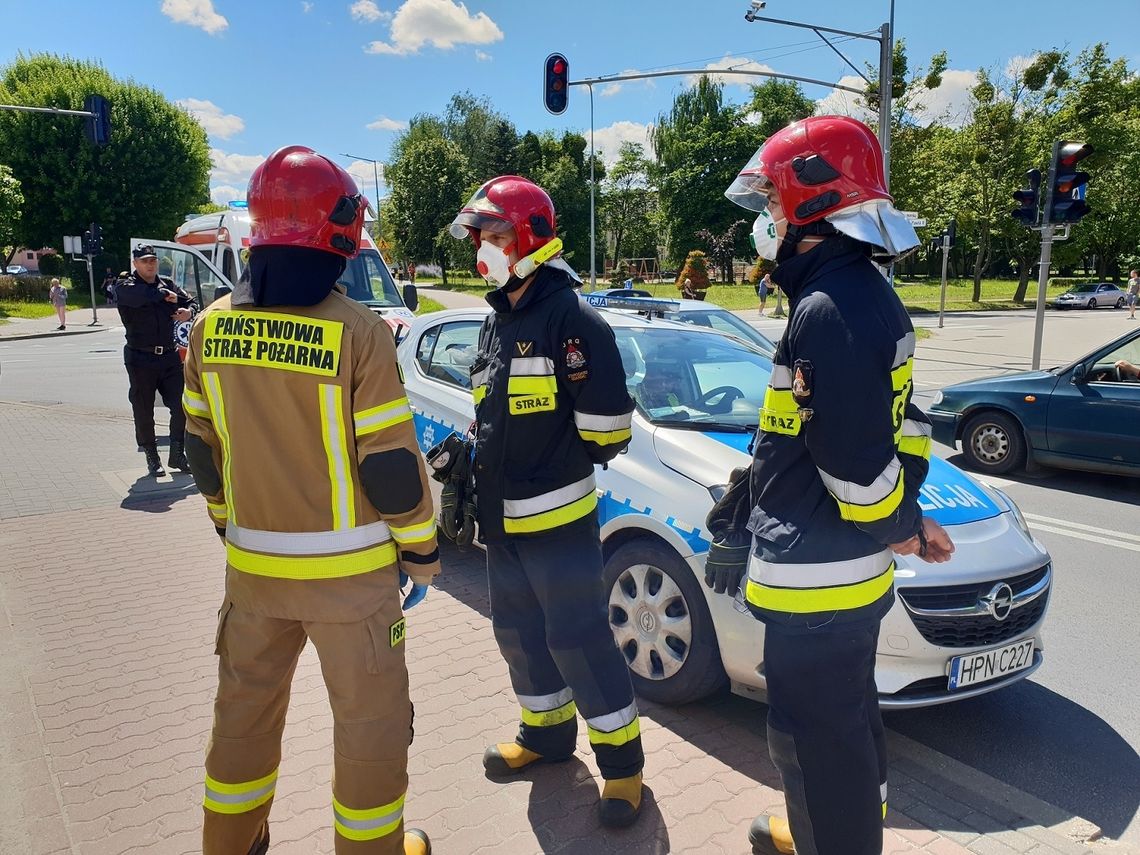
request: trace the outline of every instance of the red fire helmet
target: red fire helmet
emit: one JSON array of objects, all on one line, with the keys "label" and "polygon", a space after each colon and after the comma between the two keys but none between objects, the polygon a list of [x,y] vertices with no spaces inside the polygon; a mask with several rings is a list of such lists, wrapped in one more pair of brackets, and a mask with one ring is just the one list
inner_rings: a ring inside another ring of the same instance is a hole
[{"label": "red fire helmet", "polygon": [[304,146],[287,146],[277,150],[255,170],[249,182],[247,199],[251,218],[251,246],[296,246],[317,249],[351,258],[357,254],[368,202],[360,193],[353,178],[336,163]]},{"label": "red fire helmet", "polygon": [[479,233],[483,228],[495,232],[505,232],[513,228],[516,232],[518,257],[524,258],[554,239],[556,226],[554,206],[547,192],[529,180],[518,176],[500,176],[484,183],[463,207],[450,226],[450,234],[459,240],[471,236],[477,248],[481,245]]},{"label": "red fire helmet", "polygon": [[775,188],[788,223],[803,226],[846,208],[877,199],[892,200],[885,186],[883,158],[879,142],[866,125],[852,118],[839,116],[816,116],[794,122],[768,138],[743,168],[724,195],[735,203],[755,212],[766,209],[768,190]]}]

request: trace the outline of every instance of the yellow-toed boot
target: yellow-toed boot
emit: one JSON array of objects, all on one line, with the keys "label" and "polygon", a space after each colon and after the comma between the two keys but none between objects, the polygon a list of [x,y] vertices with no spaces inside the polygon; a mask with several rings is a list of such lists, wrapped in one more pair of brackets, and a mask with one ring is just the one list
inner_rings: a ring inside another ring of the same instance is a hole
[{"label": "yellow-toed boot", "polygon": [[404,851],[405,855],[431,855],[431,843],[426,833],[419,829],[405,829],[404,842]]},{"label": "yellow-toed boot", "polygon": [[756,818],[750,827],[749,838],[754,855],[794,855],[795,849],[788,821],[778,817],[761,816]]},{"label": "yellow-toed boot", "polygon": [[606,780],[604,786],[599,807],[601,824],[608,827],[624,827],[632,825],[640,814],[643,790],[643,775],[639,773],[630,777]]},{"label": "yellow-toed boot", "polygon": [[555,757],[550,757],[539,754],[524,747],[516,742],[493,745],[487,748],[484,754],[483,761],[486,772],[492,776],[498,777],[516,775],[533,765],[539,763],[548,763],[563,762],[569,759],[571,755]]}]

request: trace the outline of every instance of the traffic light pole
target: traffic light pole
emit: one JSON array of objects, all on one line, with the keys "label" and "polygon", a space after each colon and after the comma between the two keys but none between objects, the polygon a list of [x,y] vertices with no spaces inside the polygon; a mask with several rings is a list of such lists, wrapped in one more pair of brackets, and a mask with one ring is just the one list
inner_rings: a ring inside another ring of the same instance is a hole
[{"label": "traffic light pole", "polygon": [[1032,370],[1040,370],[1047,287],[1051,262],[1051,252],[1054,236],[1055,226],[1050,224],[1042,227],[1041,232],[1042,245],[1039,266],[1039,274],[1033,350],[1031,366]]},{"label": "traffic light pole", "polygon": [[939,320],[939,329],[943,328],[947,288],[948,256],[950,247],[950,238],[948,233],[944,233],[942,237],[942,257],[941,280],[941,290]]},{"label": "traffic light pole", "polygon": [[87,326],[98,326],[97,309],[95,294],[95,290],[93,274],[93,256],[87,253],[86,259],[89,281],[93,318],[92,322]]}]

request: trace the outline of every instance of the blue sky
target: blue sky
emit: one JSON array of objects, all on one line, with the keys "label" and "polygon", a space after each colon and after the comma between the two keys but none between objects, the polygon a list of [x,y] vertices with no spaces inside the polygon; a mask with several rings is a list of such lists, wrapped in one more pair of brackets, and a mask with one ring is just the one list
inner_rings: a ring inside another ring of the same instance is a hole
[{"label": "blue sky", "polygon": [[[548,53],[559,50],[569,58],[573,80],[636,69],[753,67],[833,81],[851,80],[852,70],[809,31],[743,20],[748,0],[578,0],[562,3],[507,0],[137,0],[79,3],[74,0],[20,0],[3,13],[7,37],[0,48],[0,66],[21,53],[48,51],[100,61],[112,74],[154,87],[198,116],[209,133],[213,157],[212,192],[219,201],[242,196],[250,172],[265,155],[283,144],[307,144],[348,166],[369,196],[374,195],[372,165],[339,155],[344,152],[385,161],[396,133],[418,112],[441,112],[452,93],[463,88],[487,97],[521,129],[589,129],[589,102],[585,88],[572,88],[568,112],[555,118],[541,104],[541,67]],[[906,38],[913,66],[943,48],[949,52],[951,70],[943,86],[928,97],[929,112],[956,115],[978,67],[1003,70],[1019,58],[1054,46],[1075,52],[1099,40],[1140,70],[1140,1],[1094,0],[1081,5],[1063,0],[961,0],[949,3],[896,0],[896,35]],[[687,78],[595,87],[595,124],[598,148],[611,154],[621,139],[643,140],[646,130]],[[849,30],[870,31],[888,18],[890,0],[818,0],[813,4],[771,0],[762,14]],[[858,65],[877,59],[874,43],[856,41],[841,46]],[[845,109],[841,94],[811,85],[805,91],[834,110]],[[729,99],[740,100],[748,93],[743,85],[728,86]],[[1095,10],[1095,14],[1063,17],[1073,9]]]}]

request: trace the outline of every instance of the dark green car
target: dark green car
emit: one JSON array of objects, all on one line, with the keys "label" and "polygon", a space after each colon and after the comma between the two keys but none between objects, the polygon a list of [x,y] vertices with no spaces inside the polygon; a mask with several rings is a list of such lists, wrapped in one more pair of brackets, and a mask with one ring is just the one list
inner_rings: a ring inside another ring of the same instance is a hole
[{"label": "dark green car", "polygon": [[948,386],[936,395],[928,413],[933,423],[933,439],[954,448],[960,442],[968,466],[983,473],[1001,474],[1033,463],[1080,470],[1140,476],[1140,327],[1067,366],[977,380]]}]

